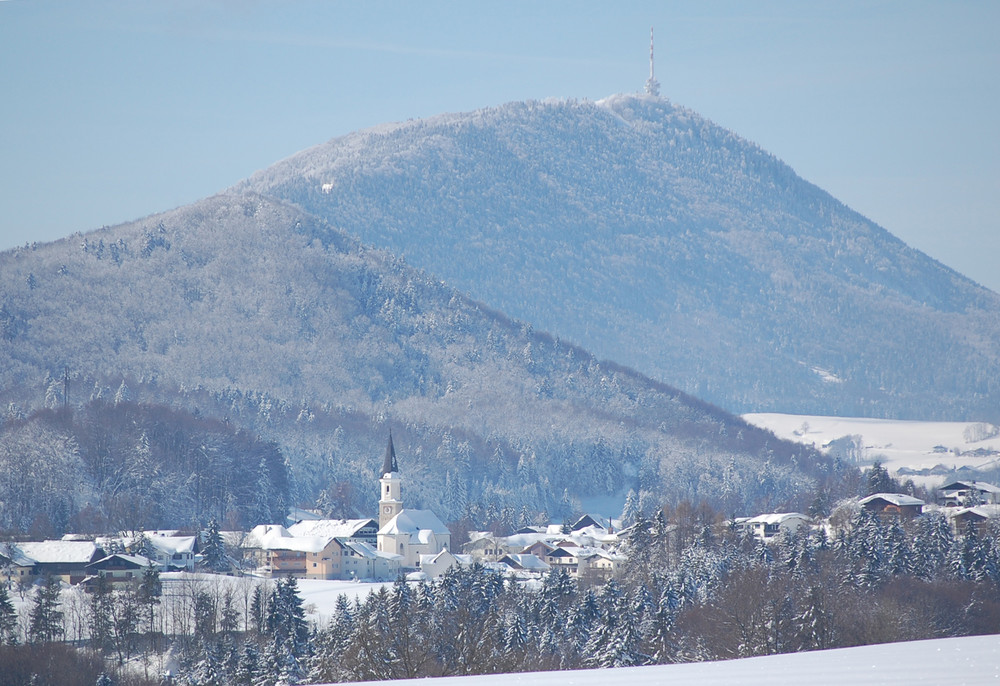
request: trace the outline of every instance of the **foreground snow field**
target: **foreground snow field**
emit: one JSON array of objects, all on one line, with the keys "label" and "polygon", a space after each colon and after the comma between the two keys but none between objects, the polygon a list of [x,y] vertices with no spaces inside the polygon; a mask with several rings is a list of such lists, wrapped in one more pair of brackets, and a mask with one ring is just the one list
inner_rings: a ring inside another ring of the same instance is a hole
[{"label": "foreground snow field", "polygon": [[[425,686],[505,686],[513,683],[522,686],[649,686],[664,684],[690,684],[698,686],[797,686],[809,685],[882,686],[924,684],[938,686],[970,686],[1000,683],[1000,636],[992,635],[899,643],[724,661],[602,670],[546,672],[405,680],[391,683]],[[384,685],[388,682],[365,682]]]}]

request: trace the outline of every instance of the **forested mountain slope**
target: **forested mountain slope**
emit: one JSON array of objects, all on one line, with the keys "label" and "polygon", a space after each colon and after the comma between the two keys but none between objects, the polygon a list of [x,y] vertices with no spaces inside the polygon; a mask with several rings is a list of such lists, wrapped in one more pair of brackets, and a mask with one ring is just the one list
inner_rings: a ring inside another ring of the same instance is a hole
[{"label": "forested mountain slope", "polygon": [[[482,520],[511,522],[538,514],[565,515],[579,507],[579,499],[637,489],[649,505],[686,498],[708,500],[730,513],[794,502],[831,474],[834,467],[808,448],[785,443],[708,404],[614,364],[600,362],[586,352],[482,306],[384,252],[370,249],[298,208],[253,194],[222,195],[141,221],[0,254],[0,401],[6,410],[0,429],[0,468],[17,476],[16,464],[32,434],[48,437],[33,459],[43,463],[51,451],[64,464],[128,464],[149,450],[144,433],[163,434],[166,413],[141,408],[161,404],[186,413],[177,419],[193,427],[178,444],[198,460],[198,417],[221,422],[277,444],[289,466],[288,498],[300,505],[320,497],[331,514],[370,514],[376,498],[374,475],[391,428],[405,478],[404,497],[408,505],[434,507],[446,520],[470,514]],[[136,407],[114,415],[114,440],[84,439],[86,413],[107,412],[93,402]],[[67,507],[80,508],[103,485],[83,484]],[[37,410],[59,410],[66,401],[76,419]],[[222,505],[212,501],[188,517]],[[221,452],[213,464],[224,464],[231,452]],[[253,457],[245,469],[257,470],[261,459]]]},{"label": "forested mountain slope", "polygon": [[599,102],[519,102],[483,110],[377,127],[338,138],[288,158],[237,186],[292,201],[366,243],[385,248],[490,306],[731,410],[958,420],[1000,419],[1000,297],[915,250],[798,176],[786,165],[749,142],[666,100],[643,96],[618,96]]}]

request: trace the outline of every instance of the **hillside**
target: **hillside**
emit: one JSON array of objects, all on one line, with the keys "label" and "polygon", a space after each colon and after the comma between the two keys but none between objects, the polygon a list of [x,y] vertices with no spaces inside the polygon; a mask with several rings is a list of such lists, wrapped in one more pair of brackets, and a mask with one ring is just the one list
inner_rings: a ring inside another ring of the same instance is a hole
[{"label": "hillside", "polygon": [[[212,419],[276,443],[290,467],[289,496],[294,504],[311,504],[321,493],[328,511],[342,517],[369,512],[375,501],[374,477],[389,429],[394,430],[408,504],[434,507],[445,519],[471,514],[481,520],[516,524],[541,512],[558,518],[579,509],[580,498],[619,494],[635,487],[646,504],[704,498],[729,512],[794,502],[831,473],[831,463],[811,449],[781,441],[731,415],[627,369],[599,361],[585,351],[490,310],[384,252],[373,250],[293,206],[252,195],[222,195],[141,221],[0,254],[0,407],[8,408],[0,432],[0,457],[12,462],[31,431],[53,434],[62,461],[107,462],[87,450],[113,452],[111,462],[126,465],[145,443],[140,430],[123,428],[119,442],[85,440],[68,433],[70,423],[37,410],[62,407],[67,378],[70,409],[79,415],[95,402],[169,406],[199,418]],[[82,507],[83,490],[68,507]]]},{"label": "hillside", "polygon": [[666,100],[639,96],[618,96],[599,102],[520,102],[478,111],[381,126],[331,140],[263,170],[237,187],[290,201],[368,244],[384,248],[488,305],[732,411],[996,421],[1000,387],[1000,297],[906,245],[794,173],[788,166],[745,140]]}]

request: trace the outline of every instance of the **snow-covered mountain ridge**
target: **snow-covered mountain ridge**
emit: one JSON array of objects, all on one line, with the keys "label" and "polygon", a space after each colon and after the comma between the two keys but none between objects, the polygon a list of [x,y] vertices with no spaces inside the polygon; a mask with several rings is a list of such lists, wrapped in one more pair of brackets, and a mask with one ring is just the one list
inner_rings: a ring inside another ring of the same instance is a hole
[{"label": "snow-covered mountain ridge", "polygon": [[491,306],[733,411],[770,411],[906,418],[991,420],[1000,399],[1000,297],[911,248],[802,178],[780,160],[689,110],[649,96],[615,96],[599,101],[516,102],[492,108],[377,127],[340,137],[279,162],[236,186],[289,200],[364,241],[389,250]]},{"label": "snow-covered mountain ridge", "polygon": [[[309,507],[325,488],[336,494],[338,516],[362,516],[375,504],[371,478],[391,428],[406,472],[408,505],[430,507],[450,522],[473,508],[478,515],[514,523],[540,515],[561,518],[580,508],[580,499],[621,494],[633,488],[654,508],[666,500],[708,500],[732,510],[795,500],[832,475],[829,460],[813,450],[778,440],[721,410],[483,306],[385,252],[371,249],[293,205],[250,194],[217,196],[161,215],[49,244],[0,253],[0,408],[0,472],[17,484],[16,468],[36,434],[52,435],[60,454],[36,456],[69,464],[140,464],[143,450],[142,427],[125,428],[116,440],[87,441],[91,428],[63,421],[54,413],[65,402],[77,409],[96,398],[167,405],[256,434],[278,444],[291,469],[290,502]],[[64,493],[69,511],[84,505],[89,489],[100,491],[81,465],[80,492]],[[81,454],[87,444],[110,454]],[[42,407],[54,414],[32,415]]]}]

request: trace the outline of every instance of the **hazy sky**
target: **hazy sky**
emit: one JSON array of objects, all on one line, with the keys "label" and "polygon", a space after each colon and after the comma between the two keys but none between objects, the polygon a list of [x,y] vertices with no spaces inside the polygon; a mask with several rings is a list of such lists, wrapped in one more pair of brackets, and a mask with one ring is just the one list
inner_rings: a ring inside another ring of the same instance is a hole
[{"label": "hazy sky", "polygon": [[1000,290],[998,217],[1000,210],[1000,2],[850,1],[612,2],[348,2],[309,0],[107,0],[0,0],[0,249],[127,221],[206,197],[294,152],[350,131],[381,123],[549,96],[595,99],[641,88],[648,74],[648,31],[656,27],[657,74],[664,95],[757,143],[792,166],[796,171],[907,242],[995,290]]}]

